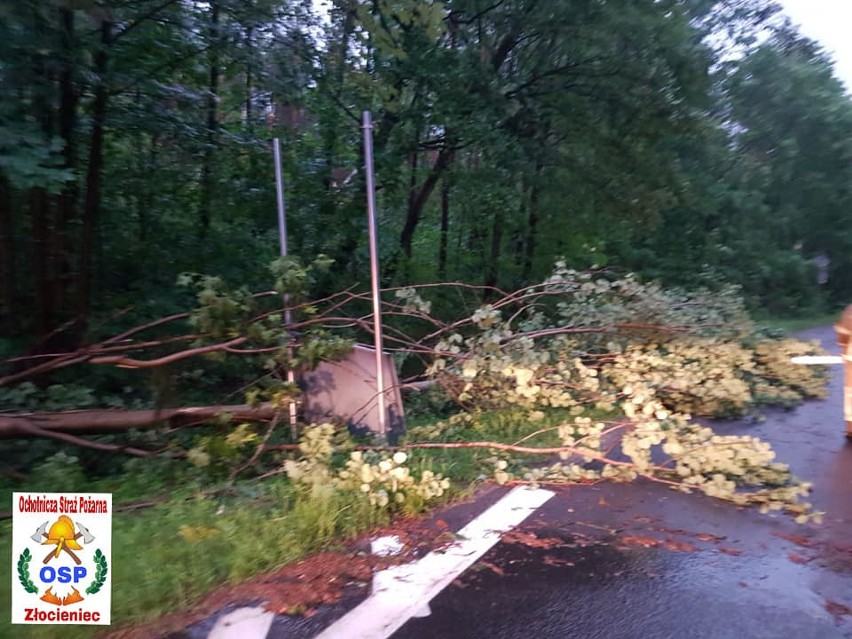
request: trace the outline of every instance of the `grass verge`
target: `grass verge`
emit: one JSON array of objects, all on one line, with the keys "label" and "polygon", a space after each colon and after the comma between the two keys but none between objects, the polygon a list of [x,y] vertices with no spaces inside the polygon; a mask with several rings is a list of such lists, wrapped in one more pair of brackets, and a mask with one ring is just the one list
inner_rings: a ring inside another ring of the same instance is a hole
[{"label": "grass verge", "polygon": [[[72,456],[60,455],[37,467],[27,479],[0,490],[3,504],[11,505],[11,490],[83,490],[113,493],[114,505],[169,495],[168,500],[149,508],[113,514],[112,599],[112,627],[152,620],[173,611],[189,608],[218,586],[238,582],[304,558],[389,521],[389,512],[372,506],[362,493],[339,491],[327,485],[311,487],[291,483],[283,474],[263,481],[246,480],[227,492],[215,493],[185,467],[155,460],[133,460],[125,464],[123,474],[95,480],[86,477]],[[484,414],[473,423],[439,422],[428,415],[409,423],[409,436],[420,441],[454,441],[487,440],[511,443],[558,423],[565,416],[556,410],[534,423],[523,412]],[[452,477],[453,485],[445,499],[429,503],[430,507],[467,494],[476,483],[492,476],[494,454],[484,449],[411,450],[409,466],[416,474],[428,470]],[[0,637],[39,639],[56,636],[54,626],[10,626],[11,575],[4,569],[0,575]],[[11,567],[11,521],[0,521],[0,552],[5,567]],[[97,636],[105,628],[94,626],[64,626],[63,639],[79,639]],[[556,443],[555,434],[545,432],[534,437],[536,446]]]}]

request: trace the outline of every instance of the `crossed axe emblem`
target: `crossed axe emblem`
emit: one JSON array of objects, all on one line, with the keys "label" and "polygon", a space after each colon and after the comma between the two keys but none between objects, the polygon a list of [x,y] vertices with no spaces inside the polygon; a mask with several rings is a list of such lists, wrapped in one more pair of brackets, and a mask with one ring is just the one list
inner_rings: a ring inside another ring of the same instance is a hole
[{"label": "crossed axe emblem", "polygon": [[[53,545],[57,547],[51,550],[42,562],[46,565],[52,558],[58,558],[61,552],[67,553],[78,566],[82,563],[80,559],[73,551],[82,549],[78,541],[81,537],[84,544],[88,544],[95,540],[95,536],[84,526],[80,522],[72,522],[68,516],[63,515],[48,529],[48,521],[43,523],[31,537],[32,540],[43,545]],[[73,527],[76,523],[77,530]]]}]

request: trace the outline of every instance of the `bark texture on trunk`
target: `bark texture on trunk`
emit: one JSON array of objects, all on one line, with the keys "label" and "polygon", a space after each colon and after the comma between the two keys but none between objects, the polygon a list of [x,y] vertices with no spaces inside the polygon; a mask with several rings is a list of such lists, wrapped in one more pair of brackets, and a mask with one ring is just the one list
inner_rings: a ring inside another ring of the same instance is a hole
[{"label": "bark texture on trunk", "polygon": [[85,328],[91,305],[92,266],[96,232],[101,206],[101,195],[103,163],[104,130],[108,100],[108,93],[106,77],[108,65],[108,50],[113,24],[104,20],[101,24],[101,44],[94,57],[94,69],[98,82],[95,88],[92,106],[92,128],[90,141],[88,165],[85,186],[86,190],[84,204],[77,276],[77,315],[81,329]]},{"label": "bark texture on trunk", "polygon": [[12,208],[11,187],[6,177],[0,172],[0,335],[13,335],[18,323],[16,319],[17,308],[16,301],[16,281],[14,227],[14,220]]},{"label": "bark texture on trunk", "polygon": [[31,437],[33,428],[41,430],[78,434],[115,433],[135,429],[154,428],[166,421],[172,427],[198,425],[224,414],[230,414],[235,420],[250,421],[264,421],[272,418],[278,409],[269,404],[256,407],[245,405],[227,405],[132,411],[120,410],[86,410],[52,413],[37,413],[22,415],[0,415],[0,438]]},{"label": "bark texture on trunk", "polygon": [[444,184],[441,193],[441,209],[438,262],[438,279],[443,281],[446,277],[447,265],[447,258],[449,234],[449,218],[450,214],[449,195],[450,190],[449,185]]},{"label": "bark texture on trunk", "polygon": [[430,196],[444,172],[451,166],[455,153],[453,148],[446,147],[441,150],[431,171],[419,188],[411,195],[403,228],[400,235],[400,247],[407,258],[411,258],[414,234],[422,216],[424,208]]},{"label": "bark texture on trunk", "polygon": [[200,181],[199,226],[199,236],[205,237],[209,229],[212,217],[213,184],[214,178],[213,164],[215,156],[215,149],[218,139],[218,109],[220,62],[218,41],[220,36],[220,7],[218,1],[210,1],[209,50],[209,72],[208,91],[206,103],[206,143]]}]

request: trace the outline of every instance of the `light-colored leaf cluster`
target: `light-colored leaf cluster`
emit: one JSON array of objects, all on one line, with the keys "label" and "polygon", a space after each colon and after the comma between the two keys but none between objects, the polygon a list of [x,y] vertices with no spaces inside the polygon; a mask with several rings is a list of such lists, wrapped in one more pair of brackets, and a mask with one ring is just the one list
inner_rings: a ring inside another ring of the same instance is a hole
[{"label": "light-colored leaf cluster", "polygon": [[326,423],[307,427],[303,431],[299,446],[301,454],[299,460],[285,460],[284,470],[291,480],[309,485],[329,485],[338,490],[361,494],[375,507],[381,509],[392,509],[407,508],[418,511],[425,502],[442,497],[450,486],[450,480],[427,469],[422,470],[417,478],[406,464],[409,455],[401,451],[390,454],[373,451],[351,451],[342,468],[333,464],[332,455],[335,450],[334,442],[335,430],[333,425]]},{"label": "light-colored leaf cluster", "polygon": [[396,452],[391,457],[356,451],[352,451],[344,469],[339,470],[332,484],[342,490],[357,490],[367,495],[372,505],[381,508],[386,508],[392,503],[399,506],[411,501],[425,502],[443,495],[450,485],[450,480],[428,470],[422,470],[419,480],[412,475],[410,470],[405,464],[408,458],[405,452]]},{"label": "light-colored leaf cluster", "polygon": [[[553,276],[524,296],[522,309],[492,304],[481,307],[469,319],[471,331],[448,334],[436,348],[439,354],[430,371],[474,418],[478,411],[524,409],[530,414],[556,408],[567,408],[577,416],[556,429],[566,449],[559,463],[526,469],[507,459],[494,460],[494,478],[501,483],[515,479],[534,481],[632,480],[641,475],[663,481],[683,491],[696,491],[738,504],[755,504],[766,510],[785,510],[806,519],[811,516],[809,505],[802,502],[810,487],[792,477],[787,466],[776,462],[770,445],[753,437],[720,435],[692,421],[692,415],[743,415],[762,403],[785,403],[822,395],[825,380],[822,370],[790,364],[790,356],[820,352],[815,343],[759,338],[734,292],[687,294],[641,283],[631,275],[623,278],[574,272],[557,263]],[[589,407],[623,416],[612,423],[597,422],[585,416]]]},{"label": "light-colored leaf cluster", "polygon": [[418,292],[413,288],[409,287],[395,290],[395,296],[402,304],[402,311],[410,313],[420,313],[428,315],[431,311],[432,302],[423,299]]}]

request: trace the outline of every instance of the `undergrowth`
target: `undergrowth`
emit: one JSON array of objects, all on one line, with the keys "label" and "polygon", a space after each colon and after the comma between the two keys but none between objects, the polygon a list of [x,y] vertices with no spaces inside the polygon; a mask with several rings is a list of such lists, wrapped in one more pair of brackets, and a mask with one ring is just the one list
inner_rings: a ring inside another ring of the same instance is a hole
[{"label": "undergrowth", "polygon": [[[361,490],[340,490],[326,484],[302,485],[281,474],[264,480],[239,481],[233,488],[216,492],[206,479],[203,470],[176,460],[130,460],[120,475],[95,479],[87,476],[76,457],[60,452],[33,469],[30,476],[17,482],[7,482],[1,489],[3,503],[10,504],[12,490],[77,490],[113,492],[117,512],[113,515],[112,600],[113,626],[150,620],[176,610],[185,609],[202,600],[205,594],[223,583],[242,581],[256,575],[299,560],[312,553],[336,546],[390,520],[393,512],[408,516],[428,506],[468,494],[480,480],[490,479],[493,469],[493,454],[483,449],[411,450],[406,461],[413,477],[422,478],[425,472],[453,478],[451,486],[436,499],[407,502],[404,508],[378,507]],[[520,418],[520,414],[485,414],[474,429],[461,423],[438,423],[424,415],[410,424],[409,437],[424,441],[463,441],[483,438],[511,443],[539,430],[543,426]],[[9,626],[10,577],[0,578],[0,628],[14,628],[14,638],[37,639],[56,636],[53,626]],[[64,626],[63,639],[91,637],[97,635],[98,627]],[[0,556],[9,557],[11,521],[0,522]],[[144,509],[121,511],[121,505],[158,499],[167,493],[169,500]],[[555,443],[553,435],[546,435],[536,443]],[[555,422],[561,417],[553,413],[545,423]]]}]

